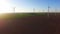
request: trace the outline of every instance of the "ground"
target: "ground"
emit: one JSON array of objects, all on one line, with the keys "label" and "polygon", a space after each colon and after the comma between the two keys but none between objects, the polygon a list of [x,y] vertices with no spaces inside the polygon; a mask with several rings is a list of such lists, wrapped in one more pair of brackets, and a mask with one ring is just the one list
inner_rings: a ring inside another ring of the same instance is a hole
[{"label": "ground", "polygon": [[[7,34],[9,33],[14,34],[60,34],[60,14],[54,15],[55,14],[50,14],[50,16],[47,16],[47,14],[45,15],[39,15],[33,14],[32,17],[29,13],[30,16],[26,17],[25,15],[22,19],[21,16],[19,19],[20,14],[19,16],[14,18],[15,19],[0,19],[0,24],[2,22],[6,24],[5,26],[3,23],[4,26],[5,27],[0,30],[2,34],[4,31],[4,34],[6,33]],[[1,22],[1,20],[2,20],[2,21]]]}]

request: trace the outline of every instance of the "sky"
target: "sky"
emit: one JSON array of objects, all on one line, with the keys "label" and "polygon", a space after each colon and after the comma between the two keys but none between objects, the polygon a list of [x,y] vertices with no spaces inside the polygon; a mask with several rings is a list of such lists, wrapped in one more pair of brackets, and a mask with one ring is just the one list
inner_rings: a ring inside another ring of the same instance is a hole
[{"label": "sky", "polygon": [[[40,10],[40,11],[43,10],[47,10],[48,8],[48,4],[50,6],[50,10],[54,10],[53,11],[56,9],[60,9],[60,0],[10,0],[6,2],[9,4],[6,4],[7,9],[8,7],[12,9],[14,7],[16,7],[16,11],[20,12],[18,11],[20,11],[24,12],[25,10],[28,11],[32,11],[33,8],[35,8],[35,9],[39,11]],[[8,5],[8,6],[7,7],[7,5]],[[6,9],[5,8],[5,10],[6,10]],[[39,9],[39,10],[38,10],[38,9]]]},{"label": "sky", "polygon": [[14,4],[19,7],[24,8],[47,8],[48,4],[48,2],[52,9],[53,8],[55,7],[60,8],[59,5],[60,7],[59,2],[60,4],[60,0],[13,0],[9,1],[13,4]]}]

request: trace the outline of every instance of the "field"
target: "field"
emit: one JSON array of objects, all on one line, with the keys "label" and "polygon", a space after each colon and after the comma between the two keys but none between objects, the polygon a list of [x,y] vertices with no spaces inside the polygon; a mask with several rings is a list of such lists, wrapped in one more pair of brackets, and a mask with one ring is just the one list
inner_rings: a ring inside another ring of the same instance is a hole
[{"label": "field", "polygon": [[[6,16],[0,17],[0,23],[2,23],[3,24],[4,22],[4,27],[2,27],[3,25],[0,26],[2,29],[0,30],[2,34],[3,32],[7,34],[9,33],[14,34],[14,33],[17,34],[60,34],[60,13],[56,13],[56,15],[53,13],[49,13],[49,17],[47,13],[18,13],[14,14],[3,14]],[[6,24],[6,25],[5,26],[5,24]]]}]

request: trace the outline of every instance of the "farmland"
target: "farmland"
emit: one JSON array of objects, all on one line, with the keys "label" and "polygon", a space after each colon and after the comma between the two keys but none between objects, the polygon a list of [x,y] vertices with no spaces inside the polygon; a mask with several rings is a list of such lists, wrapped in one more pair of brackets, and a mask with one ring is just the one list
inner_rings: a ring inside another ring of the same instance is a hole
[{"label": "farmland", "polygon": [[[56,13],[56,15],[53,13],[49,13],[49,17],[47,13],[18,13],[14,14],[10,13],[12,14],[4,14],[4,16],[2,17],[0,17],[0,23],[4,21],[5,24],[6,22],[6,24],[5,28],[1,29],[0,31],[5,33],[9,32],[7,33],[15,34],[13,33],[18,34],[60,34],[59,31],[60,33],[60,13]],[[1,31],[2,30],[4,31]]]}]

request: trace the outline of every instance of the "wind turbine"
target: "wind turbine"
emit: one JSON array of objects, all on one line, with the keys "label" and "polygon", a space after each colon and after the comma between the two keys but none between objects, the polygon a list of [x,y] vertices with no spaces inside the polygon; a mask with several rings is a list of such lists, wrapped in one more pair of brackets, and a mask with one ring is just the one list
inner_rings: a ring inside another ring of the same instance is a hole
[{"label": "wind turbine", "polygon": [[43,14],[45,10],[43,8]]},{"label": "wind turbine", "polygon": [[15,11],[16,7],[13,7],[13,13],[15,13]]},{"label": "wind turbine", "polygon": [[57,9],[55,9],[55,15],[56,17],[56,13]]},{"label": "wind turbine", "polygon": [[33,8],[33,12],[35,13],[35,8]]},{"label": "wind turbine", "polygon": [[49,12],[50,6],[48,4],[48,18],[49,16]]},{"label": "wind turbine", "polygon": [[13,7],[13,12],[15,18],[15,8],[17,7]]},{"label": "wind turbine", "polygon": [[50,12],[49,8],[50,10],[49,1],[48,3],[48,18],[49,16],[49,10]]}]

